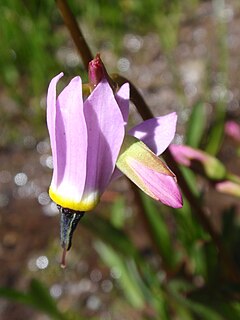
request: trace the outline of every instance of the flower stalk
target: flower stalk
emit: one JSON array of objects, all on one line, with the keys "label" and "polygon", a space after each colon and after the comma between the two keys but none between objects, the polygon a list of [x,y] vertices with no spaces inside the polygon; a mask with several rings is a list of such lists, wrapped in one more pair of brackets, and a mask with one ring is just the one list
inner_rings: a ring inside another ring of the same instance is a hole
[{"label": "flower stalk", "polygon": [[89,62],[93,59],[91,52],[87,43],[75,18],[72,12],[71,11],[67,1],[63,0],[55,0],[58,8],[61,13],[64,22],[67,27],[76,46],[79,54],[81,56],[85,69],[88,70],[88,66]]}]

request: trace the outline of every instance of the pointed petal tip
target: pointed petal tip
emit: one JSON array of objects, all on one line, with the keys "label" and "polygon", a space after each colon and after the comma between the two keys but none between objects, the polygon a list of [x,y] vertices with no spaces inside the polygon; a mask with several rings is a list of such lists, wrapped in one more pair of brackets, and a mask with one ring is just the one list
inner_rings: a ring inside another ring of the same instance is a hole
[{"label": "pointed petal tip", "polygon": [[170,205],[172,208],[179,209],[183,207],[183,200],[180,194],[179,195],[171,205]]},{"label": "pointed petal tip", "polygon": [[178,117],[177,112],[173,111],[174,112],[169,113],[160,117],[165,118],[163,117],[167,118],[171,118],[175,120],[176,118],[176,121]]},{"label": "pointed petal tip", "polygon": [[79,82],[80,81],[81,83],[81,77],[80,76],[76,76],[73,78],[72,79],[70,82]]},{"label": "pointed petal tip", "polygon": [[61,78],[65,75],[63,74],[65,73],[61,72],[55,76],[51,79],[50,83],[51,85],[53,82],[54,87],[60,79]]},{"label": "pointed petal tip", "polygon": [[58,74],[52,78],[49,84],[48,91],[48,98],[49,100],[49,96],[54,97],[53,99],[55,100],[56,90],[56,86],[61,77],[65,76],[64,75],[64,73],[62,72]]},{"label": "pointed petal tip", "polygon": [[177,182],[175,178],[168,177],[164,177],[166,190],[165,191],[165,195],[158,200],[160,201],[166,205],[175,209],[179,209],[182,208],[183,204],[183,200],[181,192],[178,186]]},{"label": "pointed petal tip", "polygon": [[[79,91],[80,94],[79,99],[80,101],[82,98],[82,81],[80,76],[75,76],[75,77],[71,79],[71,80],[68,84],[63,90],[61,94],[66,93],[67,97],[69,97],[69,91],[71,91],[72,90],[74,94],[74,91]],[[67,101],[69,100],[68,98]]]},{"label": "pointed petal tip", "polygon": [[176,112],[174,112],[170,114],[172,117],[172,119],[175,123],[176,126],[177,122],[178,116]]},{"label": "pointed petal tip", "polygon": [[174,209],[181,209],[183,207],[183,203],[181,199],[172,199],[165,202],[163,199],[161,199],[157,200],[163,203],[163,204],[168,206]]}]

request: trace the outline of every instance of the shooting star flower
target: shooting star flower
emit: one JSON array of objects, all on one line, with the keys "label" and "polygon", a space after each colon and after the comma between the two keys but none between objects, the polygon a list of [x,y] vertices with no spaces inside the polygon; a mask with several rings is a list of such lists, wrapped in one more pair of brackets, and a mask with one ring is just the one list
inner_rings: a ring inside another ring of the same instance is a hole
[{"label": "shooting star flower", "polygon": [[78,214],[94,209],[112,178],[117,175],[117,167],[146,193],[155,199],[175,208],[182,207],[182,197],[177,185],[175,176],[172,172],[157,156],[167,148],[174,136],[177,117],[175,113],[145,121],[129,131],[128,135],[125,134],[125,129],[128,118],[129,108],[129,84],[125,83],[115,94],[106,78],[98,72],[96,77],[90,73],[94,81],[90,95],[84,100],[82,94],[82,82],[80,77],[74,77],[57,98],[56,87],[59,79],[63,76],[63,72],[53,78],[49,85],[47,99],[47,120],[53,159],[53,175],[49,192],[51,199],[59,205],[62,214],[67,214],[67,219],[62,219],[62,244],[65,256],[66,250],[70,250],[72,233],[76,226]]}]

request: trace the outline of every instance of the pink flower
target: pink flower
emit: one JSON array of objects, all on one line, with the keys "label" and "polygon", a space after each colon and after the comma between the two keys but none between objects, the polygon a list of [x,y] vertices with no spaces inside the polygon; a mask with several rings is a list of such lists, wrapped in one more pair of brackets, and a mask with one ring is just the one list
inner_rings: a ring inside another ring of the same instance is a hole
[{"label": "pink flower", "polygon": [[240,126],[237,122],[233,121],[227,121],[225,125],[225,133],[233,139],[237,141],[238,142],[240,142]]},{"label": "pink flower", "polygon": [[82,98],[82,83],[80,77],[75,77],[56,99],[56,87],[58,80],[64,75],[61,73],[52,80],[49,87],[47,101],[47,121],[50,137],[53,159],[53,164],[54,168],[52,181],[49,192],[52,199],[58,204],[63,207],[78,211],[87,211],[93,209],[98,202],[101,195],[109,183],[125,134],[123,117],[112,91],[106,80],[101,82],[84,102]]},{"label": "pink flower", "polygon": [[202,169],[204,174],[211,179],[216,180],[222,179],[225,177],[226,173],[226,169],[222,163],[216,158],[199,149],[194,149],[191,147],[184,145],[174,145],[174,144],[170,146],[170,150],[174,157],[176,161],[180,164],[189,167],[193,167],[196,162],[202,166],[200,168],[198,165],[198,169]]},{"label": "pink flower", "polygon": [[216,184],[216,190],[222,193],[228,194],[233,196],[240,197],[240,185],[238,183],[226,180],[221,182],[220,182]]}]

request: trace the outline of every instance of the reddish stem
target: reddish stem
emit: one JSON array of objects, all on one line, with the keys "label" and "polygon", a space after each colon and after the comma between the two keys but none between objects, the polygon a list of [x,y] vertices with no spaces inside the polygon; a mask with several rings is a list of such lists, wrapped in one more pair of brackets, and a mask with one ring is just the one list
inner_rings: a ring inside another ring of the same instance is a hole
[{"label": "reddish stem", "polygon": [[66,256],[67,250],[65,246],[64,245],[63,250],[61,262],[61,268],[64,268],[62,269],[66,268]]},{"label": "reddish stem", "polygon": [[56,0],[56,4],[59,10],[60,11],[65,24],[67,27],[76,46],[84,64],[86,71],[88,70],[88,65],[89,63],[93,58],[92,54],[86,41],[82,33],[72,12],[71,11],[69,6],[66,0]]}]

